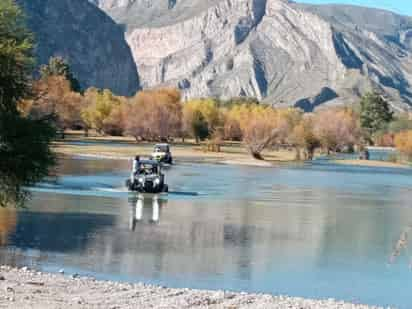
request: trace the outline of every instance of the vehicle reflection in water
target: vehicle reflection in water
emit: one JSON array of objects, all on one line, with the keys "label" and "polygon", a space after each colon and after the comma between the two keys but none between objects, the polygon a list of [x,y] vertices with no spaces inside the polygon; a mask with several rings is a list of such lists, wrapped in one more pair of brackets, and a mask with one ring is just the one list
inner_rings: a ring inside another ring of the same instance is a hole
[{"label": "vehicle reflection in water", "polygon": [[[177,164],[167,172],[167,180],[172,186],[168,195],[145,195],[142,200],[122,187],[123,181],[129,174],[130,162],[84,160],[62,161],[58,183],[43,183],[45,189],[34,191],[27,210],[18,211],[18,223],[14,232],[9,232],[8,245],[0,248],[0,264],[33,267],[40,270],[73,272],[107,280],[148,283],[174,287],[221,289],[320,298],[332,297],[353,302],[386,305],[401,308],[412,308],[410,293],[412,275],[404,268],[408,264],[411,231],[407,228],[412,222],[412,209],[410,202],[412,194],[412,169],[381,169],[319,164],[265,168],[241,167],[204,164]],[[388,264],[388,258],[395,246],[395,261]]]},{"label": "vehicle reflection in water", "polygon": [[159,224],[160,214],[161,208],[167,204],[167,199],[162,198],[159,194],[140,194],[140,193],[129,199],[131,207],[130,222],[129,226],[130,230],[134,231],[137,223],[143,223],[147,222],[153,224]]}]

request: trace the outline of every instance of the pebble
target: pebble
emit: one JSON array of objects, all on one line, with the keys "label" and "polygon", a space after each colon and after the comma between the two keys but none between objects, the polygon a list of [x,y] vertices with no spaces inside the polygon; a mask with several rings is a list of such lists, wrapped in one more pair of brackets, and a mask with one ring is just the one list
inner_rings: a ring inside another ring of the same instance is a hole
[{"label": "pebble", "polygon": [[[228,291],[214,291],[186,289],[174,289],[161,286],[146,285],[141,283],[137,284],[125,284],[116,282],[102,281],[81,277],[77,274],[73,274],[71,278],[80,278],[72,282],[68,277],[33,272],[34,278],[28,282],[26,270],[0,267],[7,278],[7,283],[13,282],[14,286],[4,286],[6,283],[1,283],[7,293],[1,298],[1,304],[8,308],[30,308],[42,301],[42,309],[56,308],[53,304],[59,303],[59,308],[75,308],[86,307],[87,304],[92,303],[98,308],[182,308],[211,307],[232,309],[236,308],[255,309],[253,308],[300,309],[378,309],[378,307],[373,307],[351,304],[331,299],[315,300],[282,296],[273,296],[265,294],[250,294],[245,292],[239,293]],[[44,283],[42,290],[36,288]],[[123,293],[130,289],[130,293]],[[15,294],[13,287],[17,290]]]}]

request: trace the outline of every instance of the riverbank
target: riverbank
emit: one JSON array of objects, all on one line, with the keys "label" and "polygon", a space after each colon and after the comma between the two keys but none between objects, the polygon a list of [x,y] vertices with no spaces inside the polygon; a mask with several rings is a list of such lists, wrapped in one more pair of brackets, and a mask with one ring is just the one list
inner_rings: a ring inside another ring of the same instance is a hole
[{"label": "riverbank", "polygon": [[335,160],[331,161],[331,162],[342,165],[362,166],[367,167],[373,167],[392,168],[404,168],[402,169],[410,168],[411,166],[407,164],[390,162],[386,161],[363,160],[359,160],[356,159],[352,160]]},{"label": "riverbank", "polygon": [[[241,165],[260,166],[271,166],[277,163],[295,161],[296,151],[284,149],[276,150],[271,150],[263,152],[263,156],[266,160],[254,160],[241,143],[226,143],[221,146],[221,152],[211,152],[205,151],[205,145],[197,145],[188,141],[187,143],[176,143],[172,144],[172,150],[174,158],[177,161],[212,163]],[[150,143],[136,143],[132,138],[124,137],[84,137],[77,135],[68,135],[66,139],[58,141],[53,144],[53,150],[59,155],[77,156],[95,158],[118,159],[123,159],[128,160],[138,154],[144,157],[148,157],[152,153],[154,144]]]},{"label": "riverbank", "polygon": [[[241,143],[237,142],[227,142],[222,145],[220,152],[211,152],[205,151],[206,145],[199,145],[190,140],[184,143],[172,143],[172,150],[175,161],[221,164],[269,167],[281,163],[287,163],[296,162],[296,151],[292,149],[265,150],[262,154],[265,160],[257,160],[252,157]],[[53,143],[53,149],[56,154],[78,157],[101,159],[106,159],[129,160],[137,154],[143,157],[149,157],[153,150],[154,143],[137,143],[133,138],[129,137],[96,136],[84,137],[81,132],[75,131],[66,135],[66,139],[57,141]],[[336,159],[329,162],[344,165],[390,168],[410,168],[410,164],[383,161],[348,159],[342,160]],[[374,147],[376,150],[389,148],[382,148]]]},{"label": "riverbank", "polygon": [[331,300],[315,300],[258,294],[236,293],[229,292],[185,289],[176,289],[140,284],[133,284],[104,281],[98,281],[92,278],[42,273],[24,268],[18,269],[5,266],[0,266],[0,308],[36,308],[40,309],[59,308],[172,308],[271,308],[283,309],[338,308],[358,309],[377,308],[363,305],[357,305]]}]

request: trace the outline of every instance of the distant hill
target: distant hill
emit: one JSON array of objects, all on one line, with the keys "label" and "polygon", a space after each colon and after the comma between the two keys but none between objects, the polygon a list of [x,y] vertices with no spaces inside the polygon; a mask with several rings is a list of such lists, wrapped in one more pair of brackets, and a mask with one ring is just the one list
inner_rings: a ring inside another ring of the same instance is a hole
[{"label": "distant hill", "polygon": [[56,1],[46,0],[18,0],[26,13],[30,27],[35,35],[37,45],[36,50],[38,65],[47,63],[50,56],[60,55],[68,59],[74,73],[83,87],[95,86],[101,88],[110,88],[116,93],[122,95],[132,95],[139,89],[139,83],[136,66],[133,60],[130,49],[124,38],[124,33],[121,26],[119,26],[103,12],[85,0],[60,0]]}]

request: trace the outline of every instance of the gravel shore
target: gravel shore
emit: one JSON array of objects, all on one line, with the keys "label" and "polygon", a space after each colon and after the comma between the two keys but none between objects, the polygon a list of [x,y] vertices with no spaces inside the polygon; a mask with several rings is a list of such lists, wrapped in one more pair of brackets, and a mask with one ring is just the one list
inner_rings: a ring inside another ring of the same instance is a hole
[{"label": "gravel shore", "polygon": [[56,308],[106,308],[110,309],[119,308],[228,308],[283,308],[293,309],[320,308],[349,308],[353,309],[370,308],[378,308],[367,306],[350,304],[333,300],[315,300],[258,294],[236,293],[228,292],[185,289],[176,289],[140,284],[132,284],[102,281],[98,281],[92,278],[42,273],[25,268],[17,269],[6,266],[0,266],[0,308],[37,308],[41,309]]}]

